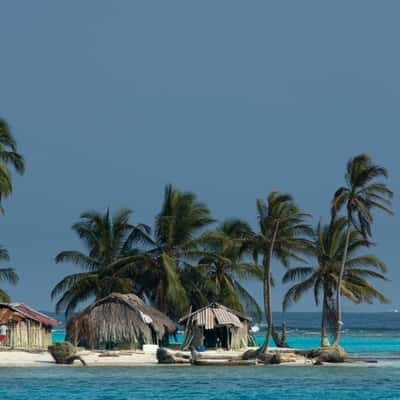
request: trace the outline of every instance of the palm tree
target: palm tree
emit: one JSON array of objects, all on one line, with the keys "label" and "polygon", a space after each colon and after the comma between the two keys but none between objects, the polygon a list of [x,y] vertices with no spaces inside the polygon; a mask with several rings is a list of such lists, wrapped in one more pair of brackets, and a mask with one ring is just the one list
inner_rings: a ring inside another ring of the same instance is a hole
[{"label": "palm tree", "polygon": [[383,183],[375,180],[378,178],[387,178],[388,174],[387,170],[380,166],[373,164],[371,158],[365,154],[361,154],[349,160],[347,167],[347,172],[345,176],[346,186],[340,187],[335,193],[332,202],[332,218],[335,219],[339,211],[344,207],[346,208],[347,226],[346,240],[339,274],[338,285],[338,289],[336,295],[337,323],[334,343],[338,344],[340,340],[342,324],[342,315],[341,296],[343,276],[347,257],[351,228],[353,227],[359,231],[366,240],[371,236],[371,226],[373,221],[372,214],[372,209],[377,208],[389,214],[393,214],[391,207],[391,199],[393,195],[392,191]]},{"label": "palm tree", "polygon": [[156,218],[153,245],[150,249],[125,260],[126,264],[122,270],[126,274],[136,276],[137,290],[145,295],[158,309],[174,318],[179,317],[188,311],[188,299],[181,278],[182,272],[190,260],[198,257],[199,232],[215,221],[211,218],[209,208],[197,199],[193,193],[180,191],[167,184],[165,190],[162,208]]},{"label": "palm tree", "polygon": [[259,224],[259,232],[251,234],[245,239],[246,246],[253,251],[253,256],[257,261],[258,255],[262,255],[262,263],[264,271],[263,288],[265,313],[267,320],[267,331],[264,344],[259,352],[267,352],[273,328],[273,323],[271,301],[271,289],[272,285],[271,272],[271,264],[274,256],[287,268],[292,260],[302,261],[301,255],[306,254],[309,250],[309,242],[306,238],[311,234],[312,230],[304,221],[309,216],[299,209],[295,203],[291,195],[281,193],[277,191],[272,191],[269,196],[266,203],[262,200],[257,200],[257,209]]},{"label": "palm tree", "polygon": [[66,315],[70,314],[79,304],[93,297],[99,299],[113,292],[128,293],[132,292],[134,283],[130,277],[124,275],[116,266],[117,262],[138,252],[138,249],[133,248],[134,244],[149,241],[150,228],[144,224],[132,225],[129,221],[132,211],[127,209],[120,209],[111,216],[108,208],[104,214],[96,211],[87,211],[81,214],[79,221],[72,226],[72,230],[79,236],[87,250],[86,254],[80,251],[73,250],[63,251],[58,254],[55,259],[56,263],[71,262],[82,268],[83,272],[68,275],[55,285],[51,293],[52,300],[60,296],[56,306],[57,313],[64,310]]},{"label": "palm tree", "polygon": [[[283,277],[283,282],[300,281],[290,288],[285,295],[282,307],[285,311],[292,302],[297,302],[308,290],[313,290],[315,304],[319,305],[322,296],[321,341],[321,346],[329,346],[327,324],[336,318],[330,317],[334,312],[334,295],[337,291],[340,267],[347,240],[347,219],[342,217],[333,221],[328,225],[319,224],[316,229],[313,240],[313,254],[317,262],[315,266],[298,267],[288,270]],[[347,256],[342,283],[342,295],[354,303],[371,302],[375,298],[385,303],[389,300],[369,282],[368,278],[386,280],[383,274],[386,270],[385,264],[373,254],[359,254],[369,243],[356,229],[352,228],[349,235]]]},{"label": "palm tree", "polygon": [[[17,274],[14,269],[10,268],[0,268],[0,282],[6,282],[13,285],[18,284],[16,283],[20,280]],[[7,292],[2,289],[0,289],[0,302],[2,302],[6,303],[10,302],[10,298]],[[0,248],[0,260],[7,261],[9,261],[9,256],[8,252],[5,248],[1,247]]]},{"label": "palm tree", "polygon": [[207,285],[208,300],[220,303],[241,312],[245,309],[250,312],[256,315],[259,321],[261,318],[261,310],[257,302],[254,298],[242,285],[242,281],[250,278],[255,279],[262,279],[263,273],[262,269],[257,265],[252,263],[244,262],[245,248],[241,242],[237,240],[252,232],[250,226],[246,223],[238,219],[227,219],[219,225],[216,229],[205,234],[200,239],[202,243],[201,250],[203,257],[199,260],[198,269],[203,269],[206,277]]},{"label": "palm tree", "polygon": [[25,170],[25,163],[23,157],[18,152],[17,145],[6,121],[0,118],[0,202],[2,197],[6,197],[10,195],[12,191],[12,177],[8,166],[11,165],[18,174],[22,175]]}]

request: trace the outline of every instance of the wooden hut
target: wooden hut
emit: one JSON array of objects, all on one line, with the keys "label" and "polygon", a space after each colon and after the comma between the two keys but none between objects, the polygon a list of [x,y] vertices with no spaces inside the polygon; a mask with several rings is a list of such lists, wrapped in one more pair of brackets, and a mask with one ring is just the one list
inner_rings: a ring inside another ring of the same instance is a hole
[{"label": "wooden hut", "polygon": [[143,302],[140,298],[133,294],[123,294],[113,293],[108,296],[95,302],[70,320],[67,325],[67,340],[75,345],[93,349],[139,349],[145,344],[168,345],[169,336],[176,333],[176,326],[174,322],[155,308]]},{"label": "wooden hut", "polygon": [[234,349],[239,349],[246,348],[248,344],[248,338],[249,324],[251,318],[217,303],[212,304],[193,312],[180,319],[179,323],[185,325],[185,335],[182,348],[187,349],[191,346],[203,346],[209,349],[215,348]]},{"label": "wooden hut", "polygon": [[35,350],[47,350],[48,346],[52,344],[52,328],[60,323],[59,322],[23,304],[9,303],[0,303],[0,326],[6,326],[6,336],[5,341],[0,344],[0,347],[30,351]]}]

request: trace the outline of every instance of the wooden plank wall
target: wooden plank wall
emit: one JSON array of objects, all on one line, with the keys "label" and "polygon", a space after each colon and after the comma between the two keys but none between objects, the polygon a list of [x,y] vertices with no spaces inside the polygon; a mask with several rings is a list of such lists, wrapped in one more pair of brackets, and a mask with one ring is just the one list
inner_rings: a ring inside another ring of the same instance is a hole
[{"label": "wooden plank wall", "polygon": [[51,329],[37,322],[29,320],[24,320],[16,322],[10,322],[7,324],[8,328],[7,337],[7,343],[1,347],[13,349],[32,351],[33,350],[47,350],[48,346],[52,344]]}]

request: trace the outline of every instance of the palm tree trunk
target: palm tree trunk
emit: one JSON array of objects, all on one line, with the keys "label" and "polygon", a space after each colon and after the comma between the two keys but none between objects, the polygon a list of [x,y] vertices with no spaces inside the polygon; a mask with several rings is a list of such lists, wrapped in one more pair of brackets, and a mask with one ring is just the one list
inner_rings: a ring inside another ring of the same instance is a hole
[{"label": "palm tree trunk", "polygon": [[330,345],[327,334],[327,297],[325,288],[324,287],[323,298],[322,310],[321,331],[321,347],[325,347]]},{"label": "palm tree trunk", "polygon": [[157,298],[158,308],[162,313],[166,313],[166,302],[167,304],[166,296],[166,292],[163,281],[160,280],[158,288]]},{"label": "palm tree trunk", "polygon": [[270,265],[271,263],[269,257],[264,257],[264,288],[263,292],[264,296],[264,306],[267,324],[267,331],[264,344],[261,349],[261,352],[266,353],[268,350],[269,342],[272,335],[273,323],[272,315],[271,298],[271,276]]},{"label": "palm tree trunk", "polygon": [[267,323],[267,331],[265,341],[263,345],[260,350],[262,353],[266,353],[268,350],[269,342],[272,335],[273,325],[272,311],[271,298],[271,263],[277,234],[279,226],[279,220],[275,226],[274,232],[272,238],[268,254],[264,258],[263,262],[264,268],[264,288],[263,292],[264,296],[264,307]]},{"label": "palm tree trunk", "polygon": [[338,345],[340,341],[341,336],[342,324],[342,314],[341,295],[341,291],[342,285],[345,266],[347,259],[348,249],[350,237],[351,229],[351,218],[350,214],[348,217],[345,247],[344,249],[342,261],[337,285],[336,296],[336,327],[335,332],[334,345]]}]

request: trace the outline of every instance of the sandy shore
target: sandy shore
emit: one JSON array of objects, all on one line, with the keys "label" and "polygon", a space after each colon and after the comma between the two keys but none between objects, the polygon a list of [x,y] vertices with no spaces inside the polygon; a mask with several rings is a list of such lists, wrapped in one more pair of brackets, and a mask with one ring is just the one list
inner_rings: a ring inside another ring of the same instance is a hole
[{"label": "sandy shore", "polygon": [[[125,366],[130,365],[153,365],[157,364],[157,359],[155,353],[131,352],[114,352],[106,353],[106,356],[102,353],[86,351],[78,353],[88,366],[95,366],[100,365],[104,366],[111,365]],[[39,352],[35,353],[20,351],[0,351],[0,367],[4,367],[21,366],[21,367],[44,366],[55,365],[55,362],[49,352]],[[76,361],[73,365],[81,365],[80,361]]]},{"label": "sandy shore", "polygon": [[[152,365],[159,365],[155,353],[153,352],[146,353],[142,351],[129,351],[99,352],[83,350],[77,353],[85,362],[89,366],[129,366]],[[15,351],[11,350],[9,351],[0,351],[0,367],[26,367],[55,365],[55,362],[49,352],[36,352]],[[295,362],[293,359],[289,362],[283,362],[284,365],[310,365],[311,361],[301,356],[296,356]],[[282,353],[290,353],[294,350],[284,349],[278,349]],[[221,354],[221,351],[210,351],[209,354]],[[78,360],[72,365],[82,365]],[[231,351],[231,355],[242,353]]]}]

